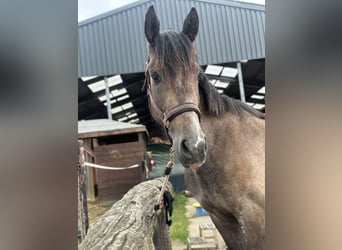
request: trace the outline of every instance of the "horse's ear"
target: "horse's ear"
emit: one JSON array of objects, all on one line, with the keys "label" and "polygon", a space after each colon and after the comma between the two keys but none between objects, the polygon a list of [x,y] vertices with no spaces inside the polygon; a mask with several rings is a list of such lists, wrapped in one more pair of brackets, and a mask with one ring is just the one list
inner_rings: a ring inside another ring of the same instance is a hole
[{"label": "horse's ear", "polygon": [[150,6],[145,16],[145,35],[148,41],[152,46],[159,35],[159,33],[160,25],[159,20],[154,10],[153,4],[152,6]]},{"label": "horse's ear", "polygon": [[193,42],[195,39],[198,33],[199,25],[199,18],[196,9],[193,7],[190,12],[187,16],[184,21],[183,28],[182,32],[188,37],[191,42]]}]

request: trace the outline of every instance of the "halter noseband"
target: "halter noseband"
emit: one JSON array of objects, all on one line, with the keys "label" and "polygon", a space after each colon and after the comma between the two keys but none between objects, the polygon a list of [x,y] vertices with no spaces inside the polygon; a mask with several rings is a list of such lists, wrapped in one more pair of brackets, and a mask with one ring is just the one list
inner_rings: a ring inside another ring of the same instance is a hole
[{"label": "halter noseband", "polygon": [[190,102],[186,102],[182,104],[176,106],[172,108],[168,111],[166,112],[162,112],[158,106],[153,98],[151,91],[151,88],[150,77],[147,65],[148,65],[148,61],[146,64],[145,77],[145,81],[142,89],[143,91],[146,87],[147,89],[147,94],[149,106],[150,111],[155,114],[162,123],[167,132],[167,136],[168,134],[168,129],[172,120],[179,115],[185,112],[190,112],[192,111],[196,113],[200,120],[201,114],[201,113],[198,107],[194,103]]}]

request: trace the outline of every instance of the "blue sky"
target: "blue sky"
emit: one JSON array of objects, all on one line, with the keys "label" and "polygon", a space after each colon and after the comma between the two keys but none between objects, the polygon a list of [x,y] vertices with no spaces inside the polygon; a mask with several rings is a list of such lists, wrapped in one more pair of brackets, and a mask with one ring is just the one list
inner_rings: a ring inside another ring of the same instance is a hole
[{"label": "blue sky", "polygon": [[[100,14],[120,7],[131,3],[139,0],[78,0],[78,20],[79,22]],[[248,2],[260,4],[265,4],[265,0],[240,0],[238,1],[244,2]]]}]

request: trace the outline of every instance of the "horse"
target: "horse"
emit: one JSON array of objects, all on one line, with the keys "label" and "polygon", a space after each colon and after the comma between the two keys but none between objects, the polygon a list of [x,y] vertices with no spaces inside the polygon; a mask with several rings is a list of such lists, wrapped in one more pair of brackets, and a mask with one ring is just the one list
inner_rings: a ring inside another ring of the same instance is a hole
[{"label": "horse", "polygon": [[196,9],[192,8],[184,20],[182,32],[168,30],[160,33],[160,23],[153,6],[150,6],[145,16],[145,32],[148,48],[148,59],[146,64],[145,81],[150,112],[153,118],[158,122],[163,125],[170,140],[176,156],[185,168],[184,177],[186,187],[209,214],[213,222],[220,233],[229,249],[265,249],[265,115],[240,101],[218,93],[212,85],[198,63],[194,41],[199,31],[199,19]]}]

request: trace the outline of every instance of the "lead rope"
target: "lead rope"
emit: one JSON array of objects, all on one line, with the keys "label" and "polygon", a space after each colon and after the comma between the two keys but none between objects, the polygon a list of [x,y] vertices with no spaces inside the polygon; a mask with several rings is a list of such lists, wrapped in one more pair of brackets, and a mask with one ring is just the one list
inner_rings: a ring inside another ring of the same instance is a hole
[{"label": "lead rope", "polygon": [[161,189],[160,194],[158,200],[158,202],[154,207],[155,212],[159,210],[159,209],[163,207],[163,201],[162,201],[166,186],[169,179],[170,174],[172,170],[172,168],[174,164],[174,151],[172,146],[170,149],[170,159],[165,169],[164,176],[164,180]]}]

